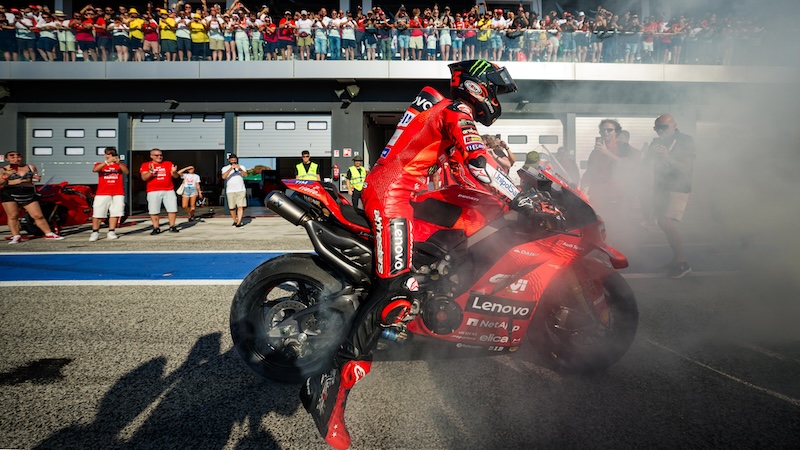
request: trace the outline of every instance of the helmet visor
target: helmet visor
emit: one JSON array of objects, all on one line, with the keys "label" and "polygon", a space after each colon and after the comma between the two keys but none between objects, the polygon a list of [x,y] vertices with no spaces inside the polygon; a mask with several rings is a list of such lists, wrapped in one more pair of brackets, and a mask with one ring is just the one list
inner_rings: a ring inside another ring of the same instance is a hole
[{"label": "helmet visor", "polygon": [[487,80],[496,86],[496,92],[498,95],[517,91],[517,85],[513,80],[505,67],[503,67],[488,73],[486,75]]}]

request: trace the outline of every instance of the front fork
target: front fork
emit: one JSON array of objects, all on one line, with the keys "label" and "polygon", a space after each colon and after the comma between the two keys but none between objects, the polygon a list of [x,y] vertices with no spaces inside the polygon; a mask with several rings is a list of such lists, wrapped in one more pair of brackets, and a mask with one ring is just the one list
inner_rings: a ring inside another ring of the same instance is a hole
[{"label": "front fork", "polygon": [[596,324],[607,328],[610,319],[609,310],[603,286],[603,280],[596,274],[590,274],[588,268],[582,265],[574,265],[566,270],[563,275],[566,291],[566,295],[569,295],[582,313],[586,314]]}]

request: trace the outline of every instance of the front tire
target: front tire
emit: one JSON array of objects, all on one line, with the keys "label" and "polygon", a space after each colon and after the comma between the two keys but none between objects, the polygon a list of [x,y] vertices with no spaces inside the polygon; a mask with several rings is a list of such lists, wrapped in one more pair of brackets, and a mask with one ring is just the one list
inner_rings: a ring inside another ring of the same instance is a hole
[{"label": "front tire", "polygon": [[231,307],[230,322],[231,334],[235,348],[246,364],[259,375],[272,380],[288,383],[300,383],[306,378],[327,369],[345,334],[349,317],[344,317],[343,313],[330,309],[321,309],[313,314],[297,319],[296,314],[311,306],[333,300],[333,294],[340,292],[344,287],[343,282],[328,271],[316,256],[308,254],[288,254],[267,261],[252,271],[243,281],[236,293]]},{"label": "front tire", "polygon": [[620,274],[615,272],[603,280],[604,293],[608,306],[609,319],[607,327],[575,308],[571,308],[557,302],[542,304],[536,314],[530,335],[539,357],[547,366],[560,371],[575,373],[592,373],[604,371],[619,360],[626,353],[633,341],[638,327],[638,307],[633,292],[628,284]]}]

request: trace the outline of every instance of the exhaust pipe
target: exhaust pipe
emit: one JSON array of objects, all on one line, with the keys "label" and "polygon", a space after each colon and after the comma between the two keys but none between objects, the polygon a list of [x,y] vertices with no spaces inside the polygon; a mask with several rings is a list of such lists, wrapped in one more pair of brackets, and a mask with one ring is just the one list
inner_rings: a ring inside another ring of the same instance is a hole
[{"label": "exhaust pipe", "polygon": [[281,192],[275,189],[274,191],[270,192],[266,198],[266,206],[294,225],[298,226],[311,219],[307,212]]}]

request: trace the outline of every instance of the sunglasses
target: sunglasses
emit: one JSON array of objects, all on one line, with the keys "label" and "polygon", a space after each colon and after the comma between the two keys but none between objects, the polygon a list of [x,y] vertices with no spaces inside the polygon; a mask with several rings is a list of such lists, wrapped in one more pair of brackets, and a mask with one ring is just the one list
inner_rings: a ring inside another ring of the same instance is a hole
[{"label": "sunglasses", "polygon": [[161,154],[155,154],[150,156],[157,157],[163,157],[163,155]]},{"label": "sunglasses", "polygon": [[605,133],[609,133],[614,132],[617,130],[614,128],[601,128],[600,131]]},{"label": "sunglasses", "polygon": [[7,157],[19,157],[22,155],[18,153],[12,153],[7,155],[9,156]]},{"label": "sunglasses", "polygon": [[654,125],[654,130],[658,131],[662,131],[666,130],[670,128],[670,125],[666,124],[660,124],[655,126]]}]

